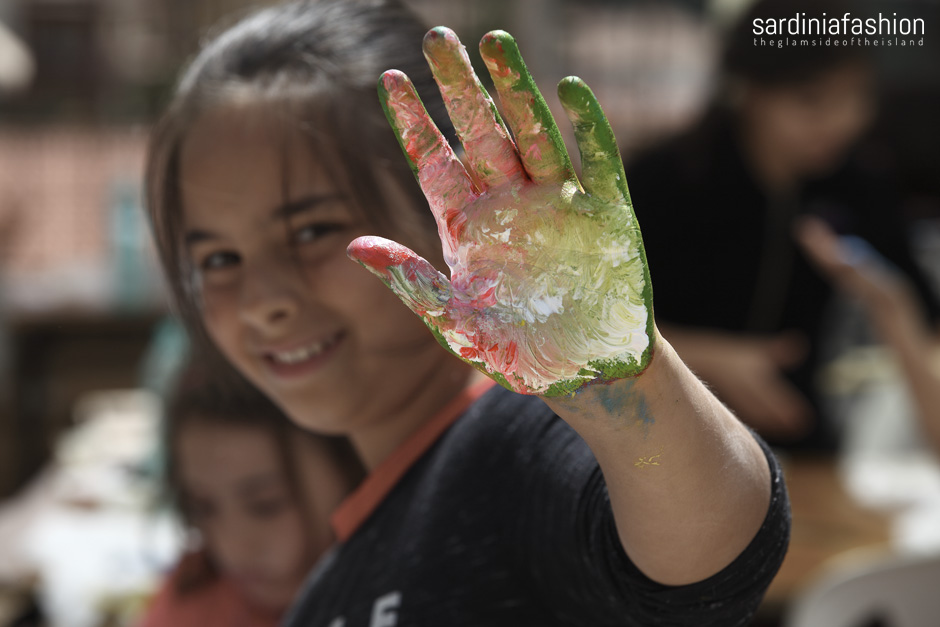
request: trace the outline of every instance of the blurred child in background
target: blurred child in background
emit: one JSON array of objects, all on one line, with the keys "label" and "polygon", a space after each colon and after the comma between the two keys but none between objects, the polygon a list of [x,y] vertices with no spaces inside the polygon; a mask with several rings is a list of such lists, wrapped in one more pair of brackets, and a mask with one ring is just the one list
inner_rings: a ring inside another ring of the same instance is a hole
[{"label": "blurred child in background", "polygon": [[312,565],[334,541],[329,522],[331,511],[360,480],[363,470],[345,440],[314,435],[292,424],[274,404],[248,386],[212,384],[196,368],[189,369],[168,405],[165,444],[167,486],[190,533],[187,551],[166,581],[144,617],[142,627],[276,626]]}]

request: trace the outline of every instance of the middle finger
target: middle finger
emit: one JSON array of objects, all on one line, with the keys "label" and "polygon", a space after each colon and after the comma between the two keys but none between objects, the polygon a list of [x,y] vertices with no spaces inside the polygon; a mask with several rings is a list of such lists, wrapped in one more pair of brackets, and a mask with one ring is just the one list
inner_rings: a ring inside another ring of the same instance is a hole
[{"label": "middle finger", "polygon": [[478,79],[471,65],[466,51],[452,30],[443,27],[437,27],[428,32],[424,40],[423,49],[435,79],[439,86],[447,109],[466,153],[472,175],[485,189],[524,180],[526,176],[510,134],[500,117],[492,100]]}]

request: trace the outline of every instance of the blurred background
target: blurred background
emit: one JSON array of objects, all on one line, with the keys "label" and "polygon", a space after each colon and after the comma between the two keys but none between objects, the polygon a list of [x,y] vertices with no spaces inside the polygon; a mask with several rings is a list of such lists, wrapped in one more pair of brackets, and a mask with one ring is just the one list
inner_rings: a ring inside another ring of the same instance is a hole
[{"label": "blurred background", "polygon": [[[167,100],[179,70],[212,23],[266,3],[243,0],[0,0],[0,625],[129,625],[162,571],[172,563],[180,542],[172,522],[151,507],[157,496],[154,455],[159,418],[159,383],[177,338],[164,322],[168,307],[140,205],[142,172],[148,128]],[[694,122],[716,90],[716,67],[723,28],[750,4],[745,0],[406,0],[428,24],[448,24],[468,45],[493,27],[512,31],[550,104],[554,101],[551,86],[568,73],[580,75],[593,87],[612,122],[626,160]],[[764,624],[777,624],[794,598],[820,573],[826,560],[858,547],[937,549],[939,487],[928,454],[926,464],[865,478],[861,487],[848,481],[838,460],[824,459],[793,466],[796,558],[760,614]],[[859,3],[862,7],[924,18],[927,27],[923,47],[877,49],[879,113],[864,142],[898,183],[902,200],[895,209],[906,222],[913,249],[928,275],[940,286],[940,40],[940,2],[923,0]],[[890,390],[878,400],[909,414],[898,382],[874,366],[860,380]],[[898,485],[911,487],[900,509],[930,510],[924,518],[898,520]],[[895,500],[864,499],[866,489],[877,494],[891,493]],[[824,484],[827,491],[808,493],[806,486]],[[899,542],[903,525],[915,529]],[[830,520],[820,513],[826,506],[835,511]]]}]

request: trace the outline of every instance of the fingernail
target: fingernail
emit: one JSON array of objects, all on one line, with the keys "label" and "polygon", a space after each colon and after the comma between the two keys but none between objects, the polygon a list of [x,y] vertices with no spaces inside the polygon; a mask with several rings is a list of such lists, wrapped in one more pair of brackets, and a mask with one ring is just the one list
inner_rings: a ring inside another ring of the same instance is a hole
[{"label": "fingernail", "polygon": [[460,43],[454,31],[444,26],[438,26],[428,31],[425,36],[423,42],[423,48],[426,50],[436,49],[444,46],[448,43],[453,44]]},{"label": "fingernail", "polygon": [[404,73],[398,70],[393,69],[384,72],[381,78],[382,84],[385,89],[390,92],[401,92],[407,84],[409,79]]},{"label": "fingernail", "polygon": [[481,53],[485,54],[492,57],[501,56],[505,55],[505,48],[504,44],[510,43],[514,41],[510,34],[501,30],[496,30],[488,32],[481,40],[480,47]]}]

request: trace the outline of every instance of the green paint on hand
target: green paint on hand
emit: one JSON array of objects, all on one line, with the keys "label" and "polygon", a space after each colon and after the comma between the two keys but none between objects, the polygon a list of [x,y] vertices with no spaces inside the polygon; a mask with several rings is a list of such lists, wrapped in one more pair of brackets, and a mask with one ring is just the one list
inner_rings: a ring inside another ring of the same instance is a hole
[{"label": "green paint on hand", "polygon": [[[652,293],[646,259],[615,140],[605,116],[587,86],[577,78],[564,79],[559,87],[560,98],[573,124],[585,168],[581,183],[575,176],[561,136],[510,35],[497,30],[485,36],[480,46],[517,141],[513,145],[454,34],[440,27],[427,35],[424,48],[462,138],[468,143],[468,157],[484,190],[472,190],[468,177],[430,131],[425,111],[400,73],[387,73],[380,84],[383,105],[436,216],[451,276],[448,280],[411,252],[390,242],[361,249],[367,266],[420,315],[441,344],[509,389],[530,394],[568,396],[589,384],[633,377],[643,372],[652,358]],[[517,176],[511,168],[521,163],[526,175]],[[361,260],[354,245],[350,255]]]},{"label": "green paint on hand", "polygon": [[480,50],[500,97],[508,121],[514,132],[520,156],[531,179],[537,182],[557,182],[576,179],[564,142],[549,109],[528,70],[512,36],[505,32],[496,30],[485,35],[480,44]]}]

